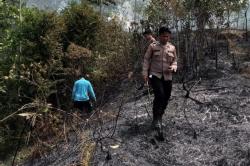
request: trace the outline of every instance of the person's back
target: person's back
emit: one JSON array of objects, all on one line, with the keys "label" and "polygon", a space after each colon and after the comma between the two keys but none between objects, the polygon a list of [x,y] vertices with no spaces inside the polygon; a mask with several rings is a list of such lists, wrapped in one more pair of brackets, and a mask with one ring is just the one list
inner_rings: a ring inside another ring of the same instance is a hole
[{"label": "person's back", "polygon": [[72,99],[74,102],[75,107],[81,110],[87,109],[88,112],[90,112],[92,108],[91,109],[90,99],[96,101],[96,99],[94,91],[92,86],[90,82],[87,80],[83,78],[82,78],[78,80],[74,83],[74,85],[72,93]]},{"label": "person's back", "polygon": [[76,88],[74,89],[73,90],[73,96],[74,101],[86,101],[90,99],[89,96],[90,95],[95,101],[95,99],[92,86],[90,82],[87,80],[83,78],[80,78],[82,79],[76,81],[74,87]]}]

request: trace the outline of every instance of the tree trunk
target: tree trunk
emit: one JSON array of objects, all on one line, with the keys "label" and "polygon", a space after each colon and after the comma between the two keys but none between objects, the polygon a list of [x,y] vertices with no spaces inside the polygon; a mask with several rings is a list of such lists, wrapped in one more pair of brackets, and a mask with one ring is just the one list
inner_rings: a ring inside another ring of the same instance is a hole
[{"label": "tree trunk", "polygon": [[240,12],[241,11],[238,11],[237,22],[236,30],[237,29],[238,29],[239,22]]},{"label": "tree trunk", "polygon": [[179,31],[178,21],[176,17],[175,20],[175,26],[176,30],[177,44],[177,56],[180,56],[180,39],[179,34],[180,36]]},{"label": "tree trunk", "polygon": [[215,56],[216,60],[216,64],[215,65],[217,71],[218,67],[218,42],[217,44],[218,38],[219,28],[218,25],[216,31],[215,44],[215,54],[216,58]]},{"label": "tree trunk", "polygon": [[206,20],[203,20],[206,18],[202,15],[204,14],[202,14],[197,17],[197,23],[196,21],[197,27],[197,35],[196,33],[197,37],[196,36],[197,40],[197,65],[198,75],[202,74],[201,71],[201,67],[203,66],[204,62],[204,55],[203,50],[205,43],[206,39],[205,38],[204,32],[205,34],[205,24]]},{"label": "tree trunk", "polygon": [[227,13],[227,18],[228,16],[227,21],[228,19],[227,27],[229,30],[230,26],[230,12],[228,8]]},{"label": "tree trunk", "polygon": [[102,15],[102,0],[100,0],[100,15]]},{"label": "tree trunk", "polygon": [[248,6],[245,12],[245,25],[246,33],[245,38],[246,36],[246,41],[248,41],[248,27],[247,22],[248,24],[247,18],[247,14],[249,6]]}]

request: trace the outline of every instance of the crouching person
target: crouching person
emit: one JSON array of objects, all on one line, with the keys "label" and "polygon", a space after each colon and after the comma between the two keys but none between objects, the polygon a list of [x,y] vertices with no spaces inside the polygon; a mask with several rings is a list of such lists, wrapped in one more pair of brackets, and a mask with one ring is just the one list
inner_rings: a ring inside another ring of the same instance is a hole
[{"label": "crouching person", "polygon": [[96,97],[91,83],[81,75],[79,80],[75,81],[73,88],[72,95],[72,99],[74,103],[74,107],[77,108],[81,111],[81,114],[87,113],[91,113],[92,111],[92,106],[90,100],[96,101]]}]

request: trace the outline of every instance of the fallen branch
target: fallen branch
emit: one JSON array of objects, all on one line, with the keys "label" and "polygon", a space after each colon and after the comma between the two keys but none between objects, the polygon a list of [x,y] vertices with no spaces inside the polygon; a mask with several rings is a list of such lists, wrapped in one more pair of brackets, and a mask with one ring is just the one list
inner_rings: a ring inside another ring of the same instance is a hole
[{"label": "fallen branch", "polygon": [[11,114],[0,120],[0,123],[3,122],[17,114],[19,112],[26,109],[35,108],[39,106],[39,104],[35,102],[31,102],[33,103],[29,103],[24,105],[15,112]]}]

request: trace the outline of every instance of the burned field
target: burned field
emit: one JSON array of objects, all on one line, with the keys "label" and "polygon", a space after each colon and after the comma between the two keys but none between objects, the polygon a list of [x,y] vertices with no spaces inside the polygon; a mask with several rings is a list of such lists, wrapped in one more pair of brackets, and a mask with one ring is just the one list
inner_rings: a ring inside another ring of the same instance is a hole
[{"label": "burned field", "polygon": [[[186,85],[187,89],[192,86],[192,88],[187,99],[187,93],[183,88],[183,84],[175,83],[174,85],[171,98],[163,119],[164,124],[164,140],[158,139],[158,134],[150,128],[152,117],[152,107],[153,95],[149,95],[146,89],[143,93],[132,88],[128,91],[122,92],[127,94],[127,100],[121,108],[119,104],[122,96],[116,98],[117,102],[112,103],[113,110],[119,110],[120,115],[118,120],[116,132],[113,141],[104,141],[103,145],[109,153],[109,161],[106,154],[98,150],[93,157],[93,165],[170,165],[243,165],[241,166],[250,165],[250,145],[249,141],[250,133],[250,114],[249,110],[250,106],[250,79],[235,72],[229,58],[225,56],[221,56],[219,63],[219,69],[212,74],[214,78],[195,80]],[[144,96],[140,98],[140,94],[144,93]]]},{"label": "burned field", "polygon": [[[101,165],[105,163],[109,165],[250,165],[250,145],[249,143],[250,129],[249,121],[250,117],[249,109],[250,105],[249,93],[250,94],[249,80],[238,75],[234,74],[208,81],[204,80],[193,89],[189,96],[198,101],[185,98],[185,91],[181,90],[181,84],[175,84],[171,100],[164,116],[164,141],[158,140],[156,136],[156,132],[152,131],[150,127],[151,119],[146,111],[151,111],[151,104],[152,98],[148,99],[147,95],[137,101],[127,103],[123,106],[115,137],[118,141],[107,141],[104,145],[110,152],[112,160],[107,161],[102,153],[97,153],[94,157],[94,161],[93,165]],[[112,148],[114,144],[119,146]]]},{"label": "burned field", "polygon": [[37,165],[72,165],[117,166],[135,166],[140,165],[149,166],[153,165],[166,166],[192,165],[193,166],[232,166],[236,165],[245,166],[250,165],[250,114],[249,110],[250,106],[250,80],[246,73],[242,74],[235,70],[232,58],[225,54],[221,54],[218,63],[218,69],[212,69],[207,73],[208,77],[200,78],[186,83],[185,86],[189,91],[189,95],[183,88],[183,84],[179,83],[174,83],[171,98],[163,118],[164,125],[163,130],[163,134],[164,140],[160,138],[158,132],[151,130],[153,94],[150,94],[147,88],[139,90],[137,85],[133,82],[126,80],[120,85],[119,94],[108,99],[105,105],[94,113],[88,121],[85,119],[79,122],[79,127],[69,133],[68,142],[59,144],[52,152],[40,159],[36,159],[28,164]]}]

